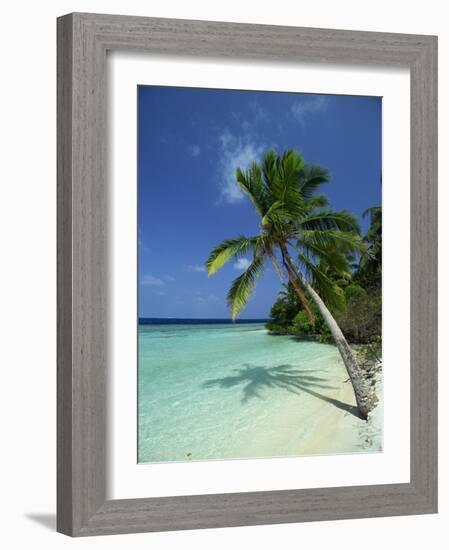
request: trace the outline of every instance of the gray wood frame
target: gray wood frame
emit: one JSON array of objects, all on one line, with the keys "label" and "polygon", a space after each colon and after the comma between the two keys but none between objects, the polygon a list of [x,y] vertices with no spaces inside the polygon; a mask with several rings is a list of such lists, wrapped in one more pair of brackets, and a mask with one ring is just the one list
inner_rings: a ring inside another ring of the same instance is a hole
[{"label": "gray wood frame", "polygon": [[[437,37],[429,36],[223,23],[75,13],[58,18],[58,447],[57,530],[75,536],[203,528],[431,513],[437,511]],[[107,221],[105,59],[107,50],[124,50],[165,54],[340,63],[371,64],[409,67],[411,72],[411,463],[411,483],[334,488],[115,500],[106,500],[106,454],[107,300]]]}]

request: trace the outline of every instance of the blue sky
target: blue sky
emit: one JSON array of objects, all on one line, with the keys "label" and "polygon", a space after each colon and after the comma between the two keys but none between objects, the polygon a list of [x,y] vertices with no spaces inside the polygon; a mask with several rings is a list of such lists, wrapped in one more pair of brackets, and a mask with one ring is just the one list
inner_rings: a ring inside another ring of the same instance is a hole
[{"label": "blue sky", "polygon": [[[231,282],[245,268],[245,261],[232,262],[209,279],[203,265],[212,247],[225,239],[244,234],[249,236],[258,233],[258,221],[250,202],[242,195],[235,182],[235,171],[238,166],[245,168],[272,146],[281,153],[286,147],[301,151],[307,162],[325,167],[331,172],[331,182],[321,187],[335,209],[347,209],[360,217],[365,208],[381,204],[381,98],[266,92],[256,92],[144,86],[138,86],[138,126],[139,316],[147,317],[227,318],[226,295]],[[266,318],[280,288],[280,282],[269,266],[240,318]],[[367,221],[361,220],[363,229],[367,228]]]}]

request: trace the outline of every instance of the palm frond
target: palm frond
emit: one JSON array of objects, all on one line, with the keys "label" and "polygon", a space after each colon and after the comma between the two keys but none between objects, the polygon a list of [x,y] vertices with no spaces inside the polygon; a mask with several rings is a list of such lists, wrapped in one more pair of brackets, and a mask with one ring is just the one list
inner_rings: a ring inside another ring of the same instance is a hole
[{"label": "palm frond", "polygon": [[261,171],[262,171],[264,187],[267,195],[268,190],[275,186],[279,175],[276,168],[278,156],[276,152],[272,148],[265,153],[262,159],[261,164]]},{"label": "palm frond", "polygon": [[308,214],[303,217],[300,222],[300,227],[307,230],[338,230],[348,232],[360,233],[360,226],[357,217],[345,210],[337,211],[337,212],[330,210],[324,210],[320,211],[315,211]]},{"label": "palm frond", "polygon": [[212,250],[208,259],[205,264],[207,269],[208,275],[211,276],[224,266],[228,261],[235,257],[240,257],[251,251],[254,252],[258,243],[258,237],[252,237],[248,238],[244,236],[240,236],[235,239],[227,239],[223,241]]},{"label": "palm frond", "polygon": [[311,248],[315,247],[326,251],[330,251],[334,250],[344,254],[353,254],[356,252],[363,253],[366,247],[365,244],[360,236],[354,233],[338,230],[300,230],[297,235],[298,239],[298,244],[306,248]]},{"label": "palm frond", "polygon": [[329,202],[326,196],[322,194],[318,195],[316,195],[308,199],[307,198],[306,207],[307,211],[311,211],[315,209],[322,209],[329,208]]},{"label": "palm frond", "polygon": [[316,263],[321,263],[330,267],[337,273],[344,275],[350,271],[350,267],[349,254],[343,252],[335,247],[328,247],[320,246],[311,240],[307,241],[307,243],[301,242],[299,239],[297,246],[301,253],[304,254],[307,258]]},{"label": "palm frond", "polygon": [[262,274],[264,267],[264,260],[263,256],[259,255],[254,257],[252,262],[245,272],[235,279],[232,284],[227,296],[228,305],[230,309],[233,321],[244,307],[251,295],[257,280]]},{"label": "palm frond", "polygon": [[367,209],[362,213],[362,217],[365,218],[369,216],[370,218],[370,224],[374,224],[380,220],[381,220],[382,212],[382,207],[380,206],[375,206]]},{"label": "palm frond", "polygon": [[316,290],[327,305],[333,308],[340,309],[344,308],[344,294],[341,288],[333,281],[326,274],[319,265],[314,264],[306,255],[300,253],[298,256],[300,262],[312,287]]},{"label": "palm frond", "polygon": [[310,165],[305,167],[302,173],[302,180],[300,186],[300,190],[305,200],[311,200],[318,188],[325,183],[328,183],[330,179],[330,175],[329,171],[319,166],[314,165]]},{"label": "palm frond", "polygon": [[284,203],[280,201],[275,201],[270,207],[266,213],[261,220],[261,226],[265,228],[271,225],[276,225],[281,226],[285,229],[292,220],[297,215],[290,209],[285,207]]},{"label": "palm frond", "polygon": [[292,150],[287,150],[281,157],[270,150],[265,156],[263,160],[262,173],[263,171],[267,199],[270,204],[277,202],[281,203],[284,211],[290,218],[294,219],[305,213],[303,197],[300,192],[299,187],[300,172],[305,166],[303,157],[298,153]]},{"label": "palm frond", "polygon": [[257,162],[253,162],[249,169],[245,173],[238,167],[236,173],[237,182],[241,190],[249,197],[257,211],[261,217],[265,214],[267,207],[262,177],[262,172]]},{"label": "palm frond", "polygon": [[287,150],[279,160],[278,164],[279,178],[279,185],[277,190],[278,196],[277,198],[283,202],[285,206],[289,207],[289,204],[293,206],[297,203],[302,204],[303,202],[299,189],[299,180],[300,172],[304,169],[305,165],[303,157],[298,153],[292,150]]}]

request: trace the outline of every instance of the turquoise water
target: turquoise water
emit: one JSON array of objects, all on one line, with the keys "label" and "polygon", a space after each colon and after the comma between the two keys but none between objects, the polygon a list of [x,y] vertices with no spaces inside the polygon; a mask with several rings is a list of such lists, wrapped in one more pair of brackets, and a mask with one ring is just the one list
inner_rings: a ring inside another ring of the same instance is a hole
[{"label": "turquoise water", "polygon": [[301,342],[289,337],[269,335],[262,324],[239,324],[184,325],[139,325],[139,358],[138,393],[139,435],[138,456],[139,462],[221,459],[296,455],[319,418],[323,405],[330,406],[325,400],[347,378],[335,346],[313,342]]}]

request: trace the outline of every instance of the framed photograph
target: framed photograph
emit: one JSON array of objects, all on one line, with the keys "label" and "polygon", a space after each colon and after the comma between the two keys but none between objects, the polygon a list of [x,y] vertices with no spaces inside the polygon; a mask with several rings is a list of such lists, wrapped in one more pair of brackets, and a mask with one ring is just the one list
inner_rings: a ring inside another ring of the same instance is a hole
[{"label": "framed photograph", "polygon": [[58,532],[78,536],[431,513],[437,512],[437,38],[426,36],[74,13],[58,20]]}]

